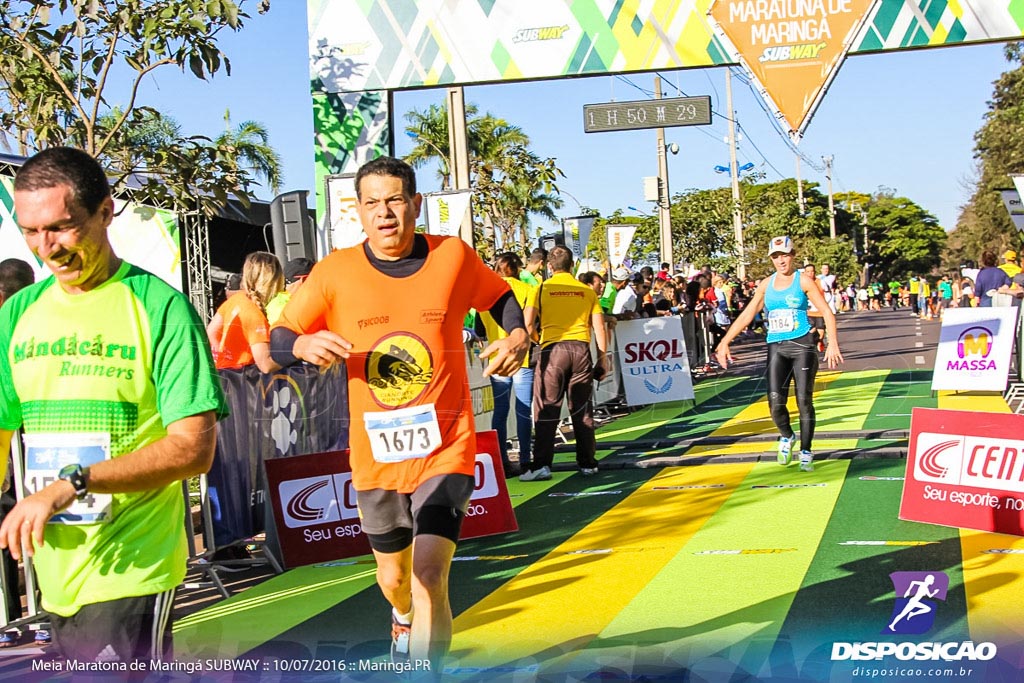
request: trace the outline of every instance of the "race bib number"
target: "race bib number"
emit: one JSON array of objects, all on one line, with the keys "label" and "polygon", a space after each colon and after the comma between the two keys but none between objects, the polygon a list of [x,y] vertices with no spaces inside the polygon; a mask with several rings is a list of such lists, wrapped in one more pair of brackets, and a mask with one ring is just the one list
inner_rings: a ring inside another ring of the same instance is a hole
[{"label": "race bib number", "polygon": [[364,413],[364,422],[370,442],[374,460],[383,463],[394,463],[412,459],[425,458],[434,452],[441,444],[441,437],[435,408],[433,404],[425,405],[385,412]]},{"label": "race bib number", "polygon": [[783,309],[776,309],[769,312],[768,319],[768,328],[770,332],[782,333],[791,332],[796,329],[796,318],[794,309],[785,308]]},{"label": "race bib number", "polygon": [[[29,494],[38,492],[58,479],[59,471],[67,465],[79,464],[85,467],[110,459],[110,433],[90,432],[86,433],[38,433],[25,435],[25,486]],[[110,522],[112,514],[112,495],[88,493],[82,500],[77,500],[67,509],[51,517],[48,523],[78,525]]]}]

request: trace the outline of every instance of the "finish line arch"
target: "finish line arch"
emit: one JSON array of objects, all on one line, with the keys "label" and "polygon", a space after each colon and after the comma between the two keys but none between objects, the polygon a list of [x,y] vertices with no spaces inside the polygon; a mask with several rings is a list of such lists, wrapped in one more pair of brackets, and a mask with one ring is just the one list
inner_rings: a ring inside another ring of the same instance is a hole
[{"label": "finish line arch", "polygon": [[799,0],[670,0],[642,3],[632,0],[467,0],[457,3],[434,0],[308,0],[311,87],[313,98],[318,213],[325,211],[325,178],[330,175],[353,173],[363,162],[394,150],[390,118],[391,93],[397,90],[738,65],[757,83],[761,96],[795,137],[805,128],[846,55],[1020,39],[1024,34],[1024,15],[983,0]]}]

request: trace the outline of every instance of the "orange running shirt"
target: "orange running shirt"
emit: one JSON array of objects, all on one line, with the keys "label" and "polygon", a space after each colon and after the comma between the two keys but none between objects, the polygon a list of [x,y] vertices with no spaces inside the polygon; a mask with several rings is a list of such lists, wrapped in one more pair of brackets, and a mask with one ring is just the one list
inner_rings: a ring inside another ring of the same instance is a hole
[{"label": "orange running shirt", "polygon": [[269,325],[266,317],[256,304],[242,292],[237,292],[230,297],[216,310],[223,320],[223,326],[220,338],[213,351],[217,369],[239,368],[255,363],[250,346],[256,343],[269,343]]},{"label": "orange running shirt", "polygon": [[[346,361],[349,396],[351,468],[355,490],[384,489],[410,493],[432,476],[457,473],[473,476],[476,450],[475,427],[466,368],[466,352],[462,337],[463,319],[470,308],[489,310],[510,287],[481,261],[473,250],[459,238],[426,235],[430,253],[417,273],[400,279],[379,272],[368,260],[362,244],[333,252],[317,264],[275,324],[305,335],[327,328],[353,344],[352,354]],[[422,411],[433,407],[441,443],[429,456],[393,462],[379,462],[373,454],[383,452],[379,431],[370,431],[397,410]]]}]

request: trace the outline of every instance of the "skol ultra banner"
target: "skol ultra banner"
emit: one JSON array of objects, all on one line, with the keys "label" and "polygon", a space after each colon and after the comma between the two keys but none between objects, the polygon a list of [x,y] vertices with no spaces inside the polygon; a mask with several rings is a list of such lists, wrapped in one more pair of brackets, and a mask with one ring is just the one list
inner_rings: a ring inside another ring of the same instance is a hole
[{"label": "skol ultra banner", "polygon": [[1024,429],[1024,416],[1005,414],[913,408],[906,474],[899,516],[905,520],[1024,536],[1024,442],[1020,439]]},{"label": "skol ultra banner", "polygon": [[610,225],[607,227],[608,233],[608,239],[607,237],[609,260],[613,269],[622,265],[625,261],[628,250],[636,230],[636,225]]},{"label": "skol ultra banner", "polygon": [[653,318],[619,322],[616,327],[618,357],[627,405],[642,405],[695,398],[687,352],[680,318],[676,316]]},{"label": "skol ultra banner", "polygon": [[[265,461],[269,494],[284,566],[292,567],[368,554],[371,548],[359,521],[356,491],[352,488],[348,451],[335,451]],[[477,433],[477,452],[474,475],[474,489],[459,538],[466,539],[518,530],[502,468],[495,431]]]},{"label": "skol ultra banner", "polygon": [[461,226],[470,209],[470,202],[472,194],[471,190],[457,190],[444,192],[430,193],[424,195],[427,224],[427,232],[434,235],[459,236]]},{"label": "skol ultra banner", "polygon": [[938,390],[1003,391],[1006,387],[1018,308],[1011,306],[1000,307],[956,308],[944,310],[931,389]]}]

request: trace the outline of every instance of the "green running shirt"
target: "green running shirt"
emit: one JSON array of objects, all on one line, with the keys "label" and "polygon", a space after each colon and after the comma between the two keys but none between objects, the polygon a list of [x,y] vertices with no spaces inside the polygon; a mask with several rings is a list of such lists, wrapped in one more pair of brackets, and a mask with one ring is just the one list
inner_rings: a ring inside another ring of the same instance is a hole
[{"label": "green running shirt", "polygon": [[[169,423],[213,409],[222,418],[227,410],[203,325],[184,296],[152,274],[125,262],[112,278],[90,292],[69,296],[51,277],[19,292],[0,309],[0,428],[13,431],[23,426],[26,434],[84,432],[110,433],[110,457],[127,454],[164,437]],[[184,577],[187,559],[182,486],[174,483],[160,489],[114,495],[110,522],[85,525],[48,524],[34,561],[46,611],[69,617],[86,604],[157,593],[177,586]]]}]

